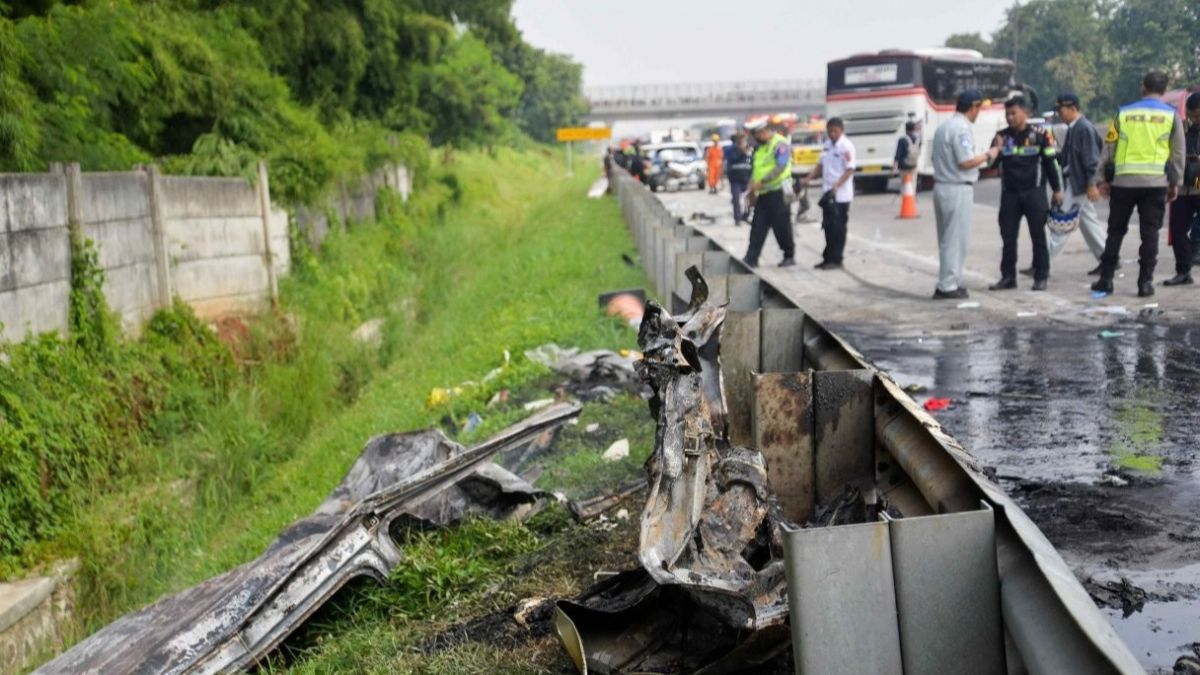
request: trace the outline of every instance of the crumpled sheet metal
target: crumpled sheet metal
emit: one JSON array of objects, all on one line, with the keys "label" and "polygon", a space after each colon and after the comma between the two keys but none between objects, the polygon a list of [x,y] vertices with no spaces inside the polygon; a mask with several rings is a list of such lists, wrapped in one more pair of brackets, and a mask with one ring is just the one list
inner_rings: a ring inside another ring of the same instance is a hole
[{"label": "crumpled sheet metal", "polygon": [[[368,576],[382,582],[403,556],[391,537],[392,524],[405,517],[436,524],[449,522],[471,511],[501,513],[535,497],[526,484],[488,461],[496,453],[521,447],[546,430],[560,426],[580,413],[577,407],[561,403],[544,410],[480,444],[465,450],[436,430],[382,436],[370,441],[345,477],[313,514],[288,527],[259,558],[115,621],[40,668],[37,673],[213,673],[253,666],[353,577]],[[481,493],[495,499],[482,504],[475,499]]]},{"label": "crumpled sheet metal", "polygon": [[652,486],[641,518],[640,562],[658,584],[681,586],[694,592],[694,600],[721,614],[732,625],[751,631],[783,621],[786,615],[786,588],[781,556],[772,556],[772,550],[780,551],[779,510],[769,491],[764,459],[758,450],[730,445],[727,434],[726,411],[719,360],[720,329],[725,317],[725,309],[705,304],[707,286],[694,268],[687,275],[694,281],[689,313],[674,319],[654,303],[649,304],[638,339],[645,358],[637,367],[654,392],[650,407],[658,421],[654,456],[649,464]]},{"label": "crumpled sheet metal", "polygon": [[786,585],[779,528],[783,518],[768,487],[765,462],[759,451],[729,444],[719,357],[719,338],[726,308],[706,304],[707,286],[696,268],[688,269],[694,288],[687,312],[676,319],[652,301],[648,304],[638,335],[644,357],[637,370],[653,392],[649,405],[657,423],[654,453],[647,463],[650,487],[640,524],[639,556],[641,568],[599,583],[575,601],[557,603],[556,627],[569,654],[583,673],[733,673],[774,657],[788,645]]}]

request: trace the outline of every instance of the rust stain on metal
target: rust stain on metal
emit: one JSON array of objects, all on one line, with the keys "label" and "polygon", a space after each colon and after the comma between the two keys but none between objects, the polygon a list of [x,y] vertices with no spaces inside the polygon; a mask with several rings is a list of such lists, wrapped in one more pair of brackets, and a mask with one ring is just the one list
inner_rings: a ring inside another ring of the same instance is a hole
[{"label": "rust stain on metal", "polygon": [[754,443],[766,460],[768,480],[772,489],[778,496],[784,516],[794,522],[805,522],[813,514],[815,493],[814,416],[811,375],[807,373],[769,373],[754,376]]}]

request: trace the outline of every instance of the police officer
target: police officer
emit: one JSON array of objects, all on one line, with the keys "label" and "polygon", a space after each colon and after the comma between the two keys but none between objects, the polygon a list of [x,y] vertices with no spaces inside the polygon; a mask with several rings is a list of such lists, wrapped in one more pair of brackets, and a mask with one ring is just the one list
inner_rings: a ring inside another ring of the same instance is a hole
[{"label": "police officer", "polygon": [[[1097,175],[1101,194],[1111,195],[1106,244],[1101,261],[1100,278],[1091,286],[1094,291],[1111,294],[1113,290],[1113,275],[1118,263],[1121,245],[1134,209],[1138,210],[1140,230],[1138,297],[1146,297],[1154,295],[1153,277],[1158,251],[1158,233],[1161,228],[1167,202],[1175,200],[1183,179],[1185,148],[1182,122],[1175,109],[1161,100],[1167,89],[1168,77],[1160,72],[1150,72],[1142,79],[1142,100],[1121,107],[1106,137],[1104,152]],[[1108,166],[1112,168],[1112,179],[1105,176]]]},{"label": "police officer", "polygon": [[754,202],[749,245],[743,261],[750,267],[756,267],[768,230],[772,230],[784,257],[779,267],[794,266],[794,245],[789,207],[784,198],[784,183],[791,180],[791,150],[789,142],[769,126],[766,117],[746,125],[747,129],[753,132],[757,145],[753,153],[751,181],[749,188],[750,197]]},{"label": "police officer", "polygon": [[1027,123],[1027,104],[1024,96],[1014,96],[1005,103],[1005,115],[1009,126],[997,133],[991,146],[999,151],[997,161],[1001,174],[1001,200],[999,214],[999,225],[1002,239],[1001,278],[988,289],[994,291],[1016,289],[1017,243],[1021,218],[1026,219],[1033,246],[1034,291],[1046,290],[1049,271],[1049,261],[1045,225],[1049,208],[1042,182],[1043,174],[1050,184],[1055,205],[1063,202],[1063,180],[1054,143],[1049,133],[1035,128]]},{"label": "police officer", "polygon": [[1200,92],[1192,92],[1186,100],[1186,122],[1185,140],[1186,152],[1184,178],[1179,197],[1171,204],[1169,224],[1172,245],[1176,261],[1176,276],[1163,282],[1163,286],[1190,285],[1194,283],[1191,272],[1195,257],[1196,246],[1189,236],[1200,216]]},{"label": "police officer", "polygon": [[979,90],[969,89],[961,92],[957,98],[956,112],[948,121],[937,128],[932,143],[932,160],[934,171],[935,185],[933,193],[939,252],[939,276],[933,299],[960,299],[969,297],[968,290],[961,286],[961,282],[971,226],[971,217],[974,206],[974,184],[978,179],[980,167],[997,156],[998,150],[992,149],[985,153],[978,153],[975,149],[973,125],[985,102]]}]

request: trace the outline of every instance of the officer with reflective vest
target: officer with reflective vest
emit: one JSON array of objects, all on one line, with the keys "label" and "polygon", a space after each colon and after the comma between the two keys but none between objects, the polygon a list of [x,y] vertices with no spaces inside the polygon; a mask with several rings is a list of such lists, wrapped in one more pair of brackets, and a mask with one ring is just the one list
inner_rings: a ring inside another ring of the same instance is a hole
[{"label": "officer with reflective vest", "polygon": [[1113,290],[1113,276],[1119,260],[1121,245],[1135,207],[1139,216],[1141,242],[1139,257],[1138,297],[1154,295],[1153,276],[1158,254],[1158,233],[1162,226],[1167,203],[1176,199],[1183,179],[1185,147],[1183,124],[1175,109],[1161,100],[1167,89],[1168,79],[1164,73],[1150,72],[1142,80],[1142,99],[1121,108],[1108,133],[1098,175],[1100,193],[1111,196],[1106,245],[1101,261],[1100,279],[1091,286],[1094,291],[1111,294]]},{"label": "officer with reflective vest", "polygon": [[1041,178],[1046,177],[1052,190],[1055,205],[1063,202],[1063,180],[1054,142],[1047,131],[1037,129],[1028,123],[1026,98],[1016,95],[1005,102],[1005,114],[1009,126],[998,132],[993,141],[993,148],[998,150],[997,162],[1001,175],[1001,198],[998,219],[1002,239],[1001,278],[988,289],[994,291],[1016,289],[1017,243],[1021,218],[1025,217],[1033,245],[1033,291],[1046,290],[1049,271],[1049,258],[1045,226],[1049,208]]},{"label": "officer with reflective vest", "polygon": [[783,255],[780,267],[794,266],[794,245],[788,201],[785,197],[785,184],[791,180],[791,144],[770,126],[765,117],[745,125],[747,129],[753,133],[757,143],[752,160],[751,182],[749,187],[750,197],[754,204],[749,243],[743,262],[751,267],[757,266],[760,253],[765,242],[768,230],[772,230]]}]

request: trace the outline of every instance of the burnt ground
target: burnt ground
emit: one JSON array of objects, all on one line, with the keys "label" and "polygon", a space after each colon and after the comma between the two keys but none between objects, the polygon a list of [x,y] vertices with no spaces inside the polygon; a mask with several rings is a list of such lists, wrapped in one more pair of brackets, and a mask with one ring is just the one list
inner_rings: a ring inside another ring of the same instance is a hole
[{"label": "burnt ground", "polygon": [[1008,326],[959,324],[949,331],[934,332],[877,325],[840,326],[835,329],[921,401],[931,397],[951,398],[951,408],[934,414],[985,465],[994,468],[1000,480],[1070,564],[1121,635],[1150,672],[1169,672],[1178,657],[1192,653],[1192,644],[1200,640],[1200,470],[1197,435],[1200,430],[1200,325],[1156,324],[1152,315],[1108,325],[1106,337],[1096,328],[1066,328],[1037,325]]}]

